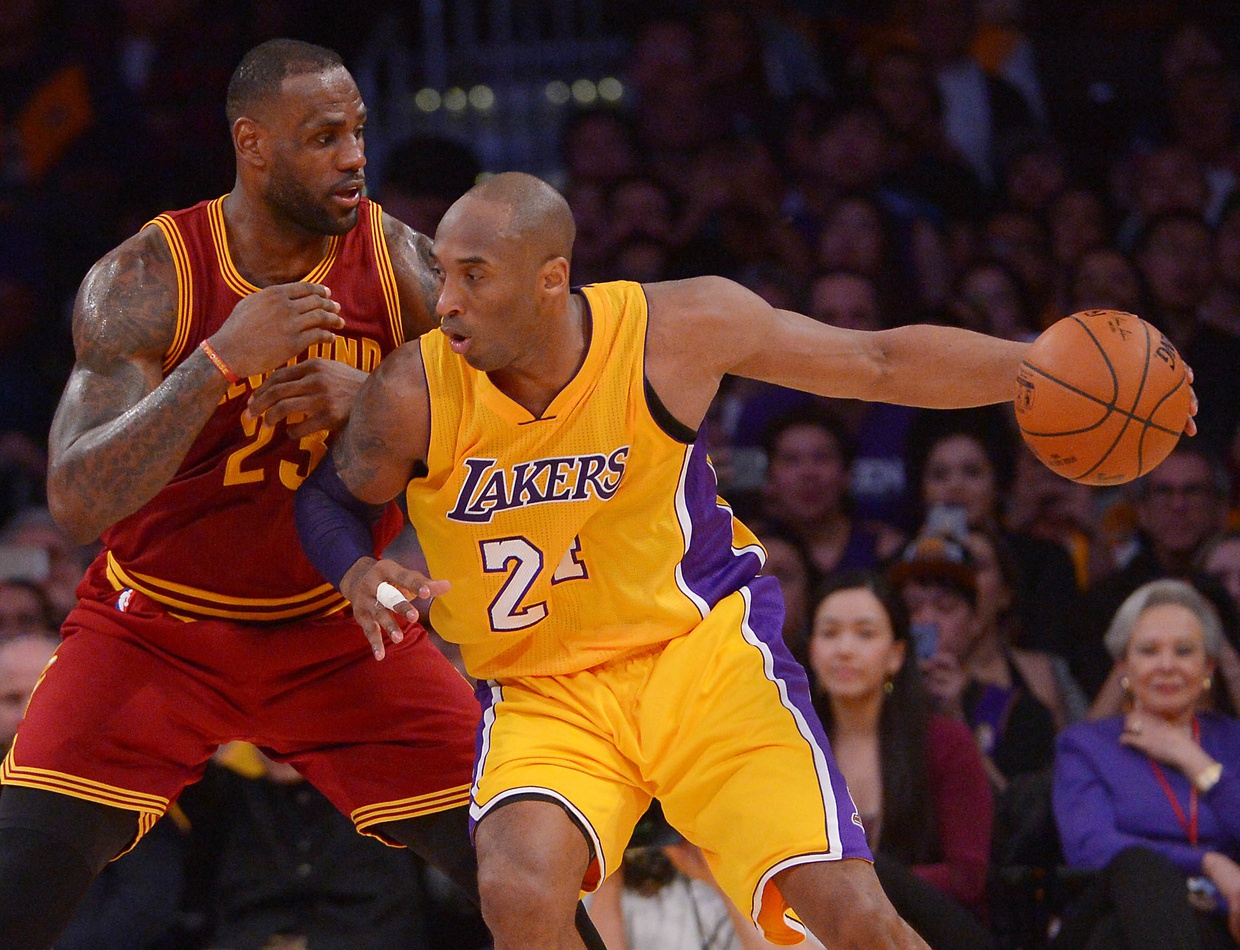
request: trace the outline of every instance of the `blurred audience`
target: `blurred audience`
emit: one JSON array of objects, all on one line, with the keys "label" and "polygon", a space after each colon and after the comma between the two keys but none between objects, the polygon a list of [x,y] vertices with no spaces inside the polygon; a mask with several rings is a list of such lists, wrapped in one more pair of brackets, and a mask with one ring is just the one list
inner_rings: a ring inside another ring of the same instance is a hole
[{"label": "blurred audience", "polygon": [[[1187,579],[1213,599],[1224,612],[1233,644],[1240,641],[1240,631],[1234,627],[1234,612],[1226,607],[1226,595],[1215,580],[1201,573],[1196,564],[1206,544],[1224,528],[1227,515],[1227,477],[1222,468],[1193,442],[1181,442],[1165,461],[1133,485],[1138,532],[1138,549],[1126,565],[1085,592],[1074,615],[1075,623],[1068,657],[1074,676],[1090,697],[1097,697],[1099,711],[1116,709],[1118,672],[1112,669],[1112,658],[1104,646],[1103,635],[1120,604],[1137,588],[1152,580],[1168,577]],[[1099,695],[1106,683],[1106,695]]]},{"label": "blurred audience", "polygon": [[401,143],[390,152],[381,191],[377,197],[386,212],[421,233],[432,237],[443,214],[452,203],[474,185],[482,171],[481,165],[472,148],[454,140],[441,137],[416,136]]},{"label": "blurred audience", "polygon": [[836,570],[873,568],[898,550],[902,537],[896,529],[880,522],[862,522],[849,512],[848,497],[852,442],[841,422],[834,415],[816,406],[807,406],[778,417],[767,429],[767,470],[762,492],[762,512],[767,519],[779,523],[800,540],[808,554],[813,586]]},{"label": "blurred audience", "polygon": [[1234,371],[1240,363],[1240,338],[1203,321],[1203,311],[1213,279],[1214,234],[1198,214],[1185,211],[1170,211],[1148,221],[1135,244],[1134,257],[1148,294],[1141,314],[1165,334],[1194,371],[1194,388],[1201,404],[1197,416],[1198,433],[1194,442],[1224,458],[1240,422],[1240,375]]},{"label": "blurred audience", "polygon": [[1211,541],[1204,547],[1199,556],[1201,570],[1219,583],[1228,594],[1236,608],[1240,612],[1240,531],[1230,530]]},{"label": "blurred audience", "polygon": [[52,607],[54,625],[56,629],[76,603],[75,591],[90,561],[90,549],[77,544],[68,534],[57,525],[46,507],[31,507],[18,512],[0,529],[0,544],[35,549],[44,553],[47,567],[44,576],[36,579]]},{"label": "blurred audience", "polygon": [[1003,507],[1011,495],[1016,472],[1016,440],[1010,407],[1003,406],[945,412],[923,412],[913,422],[907,437],[908,476],[920,502],[923,521],[933,510],[963,521],[965,528],[956,532],[959,541],[970,531],[985,531],[995,537],[1015,566],[1012,578],[1015,614],[1019,619],[1019,641],[1015,645],[1064,655],[1068,653],[1069,618],[1078,594],[1075,570],[1067,550],[1060,545],[1010,525]]},{"label": "blurred audience", "polygon": [[59,642],[54,636],[36,633],[22,633],[15,636],[0,639],[0,751],[6,754],[13,743],[30,697],[44,669],[51,659]]},{"label": "blurred audience", "polygon": [[[27,634],[41,634],[55,636],[57,631],[52,604],[43,589],[35,580],[22,576],[10,576],[6,579],[0,579],[0,640]],[[0,557],[5,556],[5,551],[0,548]],[[16,548],[20,553],[30,549]]]}]

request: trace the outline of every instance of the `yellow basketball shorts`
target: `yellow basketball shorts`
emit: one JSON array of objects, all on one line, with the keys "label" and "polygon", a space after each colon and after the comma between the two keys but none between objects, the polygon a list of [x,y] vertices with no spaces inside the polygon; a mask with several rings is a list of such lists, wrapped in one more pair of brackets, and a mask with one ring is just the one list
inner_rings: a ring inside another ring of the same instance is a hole
[{"label": "yellow basketball shorts", "polygon": [[785,647],[781,633],[783,606],[775,579],[761,576],[717,605],[693,631],[668,642],[578,673],[479,683],[483,712],[471,815],[474,824],[509,799],[533,796],[555,800],[574,818],[589,840],[595,857],[581,887],[589,892],[619,864],[633,828],[655,796],[671,825],[701,848],[720,885],[743,912],[749,913],[772,943],[799,944],[805,931],[771,881],[778,872],[798,864],[871,857],[859,818],[812,705],[806,675]]}]

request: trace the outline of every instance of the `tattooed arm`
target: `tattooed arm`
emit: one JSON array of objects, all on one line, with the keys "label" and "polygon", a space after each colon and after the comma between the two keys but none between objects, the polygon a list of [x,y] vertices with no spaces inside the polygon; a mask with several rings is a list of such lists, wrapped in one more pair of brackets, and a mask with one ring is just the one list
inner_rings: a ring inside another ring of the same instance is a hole
[{"label": "tattooed arm", "polygon": [[[79,289],[73,316],[76,361],[51,427],[48,503],[58,523],[82,543],[96,538],[104,529],[147,503],[172,477],[228,387],[228,382],[201,351],[196,349],[164,379],[161,362],[175,332],[178,288],[174,265],[163,233],[150,227],[126,241],[93,267]],[[300,283],[269,287],[242,300],[212,339],[213,347],[236,374],[243,377],[272,370],[313,343],[332,340],[331,328],[343,325],[325,287]]]},{"label": "tattooed arm", "polygon": [[383,228],[395,274],[403,324],[407,341],[411,340],[438,326],[436,307],[440,291],[440,283],[430,262],[429,255],[432,241],[427,236],[415,231],[400,221],[385,213],[383,217]]}]

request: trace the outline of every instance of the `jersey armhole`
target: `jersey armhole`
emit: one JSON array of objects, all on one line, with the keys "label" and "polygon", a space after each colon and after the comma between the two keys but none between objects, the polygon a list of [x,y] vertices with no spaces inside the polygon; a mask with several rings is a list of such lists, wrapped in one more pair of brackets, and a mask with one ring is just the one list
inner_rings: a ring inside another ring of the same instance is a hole
[{"label": "jersey armhole", "polygon": [[161,214],[146,225],[155,226],[164,237],[173,260],[177,283],[177,306],[176,323],[173,339],[163,358],[162,370],[165,375],[175,366],[182,356],[189,337],[193,308],[192,272],[190,268],[189,255],[183,238],[174,220],[168,214]]},{"label": "jersey armhole", "polygon": [[664,433],[676,441],[685,444],[693,444],[697,439],[698,431],[683,423],[672,414],[663,403],[651,383],[646,373],[646,351],[648,346],[650,320],[649,301],[645,294],[644,286],[639,285],[646,304],[646,316],[641,355],[643,387],[648,410],[653,420]]},{"label": "jersey armhole", "polygon": [[698,432],[674,417],[662,402],[646,375],[643,367],[643,386],[648,409],[654,421],[665,434],[680,443],[691,444],[696,441]]},{"label": "jersey armhole", "polygon": [[407,342],[396,277],[382,224],[383,214],[382,206],[371,200],[368,204],[368,213],[379,286],[383,296],[394,346],[399,346]]}]

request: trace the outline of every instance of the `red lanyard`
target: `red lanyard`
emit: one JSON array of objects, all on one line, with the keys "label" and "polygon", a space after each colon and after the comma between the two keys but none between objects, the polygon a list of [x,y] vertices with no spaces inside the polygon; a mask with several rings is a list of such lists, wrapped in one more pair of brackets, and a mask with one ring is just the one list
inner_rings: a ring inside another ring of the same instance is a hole
[{"label": "red lanyard", "polygon": [[[1150,765],[1181,826],[1187,835],[1190,846],[1196,847],[1198,840],[1198,789],[1190,783],[1189,815],[1187,819],[1160,765],[1153,758],[1149,758]],[[1193,740],[1199,744],[1200,730],[1198,720],[1194,717],[1192,723]]]}]

